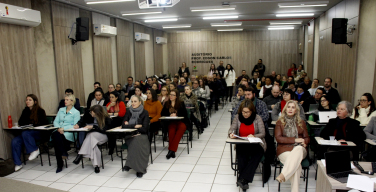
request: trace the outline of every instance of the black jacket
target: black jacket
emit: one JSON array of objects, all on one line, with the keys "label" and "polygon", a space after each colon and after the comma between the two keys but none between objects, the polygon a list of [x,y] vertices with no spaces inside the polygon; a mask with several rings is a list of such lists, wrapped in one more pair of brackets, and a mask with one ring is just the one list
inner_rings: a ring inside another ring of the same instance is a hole
[{"label": "black jacket", "polygon": [[316,99],[312,96],[309,97],[304,100],[304,102],[302,106],[304,110],[304,112],[308,112],[309,110],[310,103],[311,104],[320,104],[319,102],[321,101],[316,101]]},{"label": "black jacket", "polygon": [[295,93],[295,97],[298,102],[305,101],[308,97],[309,99],[310,95],[308,91],[304,91],[303,95],[299,98],[301,99],[298,99],[298,95],[299,94]]},{"label": "black jacket", "polygon": [[[177,116],[180,117],[184,117],[184,119],[182,120],[184,124],[185,124],[187,129],[190,127],[190,120],[189,122],[187,111],[185,105],[183,101],[181,101],[181,105],[178,111],[177,112]],[[162,118],[163,116],[167,116],[169,117],[171,115],[169,110],[170,109],[166,107],[166,103],[163,107],[161,114]],[[171,121],[167,121],[165,122],[169,122]]]},{"label": "black jacket", "polygon": [[259,76],[260,78],[264,76],[264,71],[265,73],[266,68],[264,64],[261,64],[259,67],[259,64],[256,64],[253,69],[252,71],[252,75],[254,73],[256,69],[259,69]]},{"label": "black jacket", "polygon": [[87,108],[86,107],[87,111],[89,109],[91,105],[91,101],[95,98],[94,91],[90,93],[88,97],[86,106]]},{"label": "black jacket", "polygon": [[333,104],[338,104],[341,100],[338,92],[335,88],[331,87],[332,88],[328,91],[325,90],[324,95],[325,93],[328,97],[329,101]]},{"label": "black jacket", "polygon": [[180,66],[179,69],[178,73],[180,77],[182,77],[184,72],[187,72],[188,78],[190,75],[189,67],[186,67],[183,73]]},{"label": "black jacket", "polygon": [[266,97],[262,100],[266,103],[266,104],[268,108],[268,110],[272,110],[271,106],[274,105],[282,100],[282,96],[278,96],[276,99],[273,95],[270,95]]},{"label": "black jacket", "polygon": [[[90,115],[89,111],[86,111],[84,114],[83,118],[82,118],[78,121],[77,125],[79,125],[79,127],[84,127],[88,124],[93,124],[94,122],[94,118]],[[112,128],[112,126],[111,128],[112,119],[108,117],[105,120],[105,126],[101,129],[96,125],[93,126],[93,129],[90,130],[90,132],[98,132],[104,134],[106,134],[106,131]]]},{"label": "black jacket", "polygon": [[[80,103],[78,98],[76,98],[76,101],[74,107],[75,108],[79,111],[80,111]],[[58,110],[63,107],[65,107],[65,101],[66,100],[62,99],[59,104]]]},{"label": "black jacket", "polygon": [[[149,129],[150,124],[149,113],[144,108],[143,111],[140,115],[138,119],[138,120],[137,124],[141,124],[143,126],[140,128],[138,128],[138,132],[142,134],[146,134],[147,136]],[[127,110],[125,115],[123,119],[122,126],[123,129],[134,129],[136,125],[135,124],[131,125],[132,124],[125,125],[124,122],[127,121],[129,122],[130,118],[131,120],[132,115],[130,111],[131,110]]]},{"label": "black jacket", "polygon": [[224,76],[225,67],[223,66],[219,66],[218,65],[217,70],[221,78]]},{"label": "black jacket", "polygon": [[36,127],[36,126],[47,125],[48,123],[46,116],[45,110],[41,108],[37,111],[37,115],[38,121],[37,123],[34,122],[30,119],[31,111],[29,107],[25,107],[23,111],[22,112],[21,117],[20,117],[18,122],[19,126],[28,125],[32,124],[32,125]]},{"label": "black jacket", "polygon": [[308,92],[308,89],[310,89],[312,85],[312,84],[311,80],[308,85],[304,83],[304,82],[299,84],[300,87],[306,92]]},{"label": "black jacket", "polygon": [[[344,140],[354,142],[359,148],[362,147],[362,144],[366,138],[366,135],[363,130],[360,126],[360,122],[351,118],[347,117],[345,120],[345,136]],[[322,131],[321,130],[320,136],[324,139],[329,140],[329,136],[334,136],[334,132],[337,128],[337,122],[339,118],[338,117],[334,119],[330,119],[328,123]]]}]

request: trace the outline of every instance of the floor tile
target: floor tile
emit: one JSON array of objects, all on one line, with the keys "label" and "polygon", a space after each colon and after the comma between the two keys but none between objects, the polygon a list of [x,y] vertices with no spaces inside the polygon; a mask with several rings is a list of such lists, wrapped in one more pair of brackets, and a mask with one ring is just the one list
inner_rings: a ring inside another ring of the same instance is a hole
[{"label": "floor tile", "polygon": [[195,165],[191,164],[173,164],[169,170],[169,172],[190,172],[188,173],[192,172],[193,168],[194,170]]},{"label": "floor tile", "polygon": [[49,181],[54,182],[56,181],[65,175],[65,173],[57,173],[51,172],[47,172],[42,175],[36,178],[35,180],[42,181]]},{"label": "floor tile", "polygon": [[74,186],[76,185],[74,184],[60,183],[54,182],[56,183],[53,183],[47,187],[58,189],[60,190],[67,191],[69,190]]},{"label": "floor tile", "polygon": [[192,172],[197,173],[216,173],[218,168],[218,166],[214,165],[203,165],[197,164]]},{"label": "floor tile", "polygon": [[235,183],[231,185],[215,184],[214,183],[211,189],[211,192],[236,192],[240,191],[239,188],[240,187],[237,187]]},{"label": "floor tile", "polygon": [[207,192],[211,190],[212,184],[198,183],[186,183],[182,191],[183,192]]},{"label": "floor tile", "polygon": [[218,158],[206,158],[202,157],[198,160],[197,164],[206,165],[219,165],[219,163],[220,159]]},{"label": "floor tile", "polygon": [[104,184],[104,183],[110,179],[110,177],[97,175],[91,175],[87,177],[78,184],[84,185],[95,186],[100,186]]},{"label": "floor tile", "polygon": [[214,183],[219,184],[234,184],[235,186],[236,182],[236,176],[232,175],[223,175],[217,174],[215,178]]},{"label": "floor tile", "polygon": [[99,188],[94,192],[122,192],[126,189],[117,188],[105,187],[101,187]]},{"label": "floor tile", "polygon": [[168,181],[160,181],[153,191],[170,192],[179,192],[183,189],[185,182]]},{"label": "floor tile", "polygon": [[209,184],[213,183],[215,176],[215,174],[210,174],[196,173],[192,173],[189,178],[187,182],[190,183],[205,183]]},{"label": "floor tile", "polygon": [[40,181],[32,180],[34,181],[30,181],[30,183],[38,185],[47,187],[48,186],[52,184],[54,182],[48,181]]},{"label": "floor tile", "polygon": [[162,179],[164,181],[182,181],[186,182],[189,177],[190,173],[180,172],[167,172]]},{"label": "floor tile", "polygon": [[45,171],[40,171],[32,170],[28,170],[24,172],[23,173],[16,176],[15,178],[22,179],[28,179],[33,180],[38,177],[44,174],[45,173],[47,172]]},{"label": "floor tile", "polygon": [[137,179],[135,180],[126,188],[129,189],[146,190],[149,191],[153,190],[157,185],[159,181],[160,180],[147,180],[147,183],[145,180]]},{"label": "floor tile", "polygon": [[165,176],[166,172],[166,171],[149,170],[148,170],[147,169],[147,173],[143,175],[142,179],[160,180]]},{"label": "floor tile", "polygon": [[150,165],[149,165],[147,169],[150,170],[157,170],[166,171],[170,168],[172,164],[168,163],[155,163]]},{"label": "floor tile", "polygon": [[178,164],[196,164],[197,160],[198,162],[199,157],[178,157],[178,158],[175,163]]},{"label": "floor tile", "polygon": [[87,177],[89,176],[87,175],[73,174],[69,173],[65,175],[56,181],[56,182],[63,183],[67,183],[76,184],[80,182]]},{"label": "floor tile", "polygon": [[94,192],[100,187],[96,186],[81,185],[77,185],[75,186],[68,191],[73,192],[84,192],[82,191],[89,192]]},{"label": "floor tile", "polygon": [[127,188],[135,179],[135,178],[133,179],[127,178],[113,177],[111,178],[105,182],[102,186],[104,187],[125,188],[123,189]]}]

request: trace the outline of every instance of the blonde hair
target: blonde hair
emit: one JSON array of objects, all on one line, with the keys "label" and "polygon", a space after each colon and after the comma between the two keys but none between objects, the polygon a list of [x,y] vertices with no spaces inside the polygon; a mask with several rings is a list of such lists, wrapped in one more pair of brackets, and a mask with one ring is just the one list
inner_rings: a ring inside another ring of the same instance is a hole
[{"label": "blonde hair", "polygon": [[295,121],[297,122],[298,126],[302,128],[303,121],[302,120],[300,117],[300,108],[297,102],[293,100],[288,100],[290,101],[287,101],[285,106],[283,110],[282,111],[281,115],[278,120],[281,121],[282,125],[285,126],[286,124],[285,117],[287,116],[286,111],[288,105],[292,103],[294,104],[296,108],[296,112],[294,116]]},{"label": "blonde hair", "polygon": [[75,96],[72,94],[68,94],[70,95],[64,95],[66,96],[64,97],[70,99],[73,103],[73,107],[75,105],[76,101]]}]

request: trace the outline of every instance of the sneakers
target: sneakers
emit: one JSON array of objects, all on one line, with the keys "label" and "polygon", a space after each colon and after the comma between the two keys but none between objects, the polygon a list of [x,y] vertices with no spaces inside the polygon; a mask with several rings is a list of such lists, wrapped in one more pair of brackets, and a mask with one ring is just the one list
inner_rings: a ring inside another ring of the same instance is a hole
[{"label": "sneakers", "polygon": [[15,170],[16,172],[23,168],[22,163],[21,165],[17,165],[15,166]]},{"label": "sneakers", "polygon": [[30,155],[28,159],[30,161],[35,159],[40,153],[39,149],[35,151],[34,150],[31,154],[30,152]]}]

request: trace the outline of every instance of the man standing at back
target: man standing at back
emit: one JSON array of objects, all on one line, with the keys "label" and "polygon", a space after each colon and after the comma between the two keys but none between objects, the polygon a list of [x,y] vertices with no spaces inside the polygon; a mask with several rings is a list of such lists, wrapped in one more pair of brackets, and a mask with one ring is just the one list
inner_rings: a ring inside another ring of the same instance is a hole
[{"label": "man standing at back", "polygon": [[332,104],[338,104],[340,101],[340,97],[338,91],[334,88],[332,86],[332,79],[330,77],[326,77],[328,78],[325,78],[324,83],[325,94],[327,95],[329,99]]},{"label": "man standing at back", "polygon": [[217,66],[217,70],[218,72],[220,77],[222,78],[224,75],[225,67],[223,65],[223,61],[220,61],[220,63],[218,67]]},{"label": "man standing at back", "polygon": [[257,68],[258,70],[260,79],[262,76],[263,78],[266,69],[264,64],[262,63],[262,59],[259,59],[258,62],[259,63],[255,65],[252,71],[253,74]]}]

